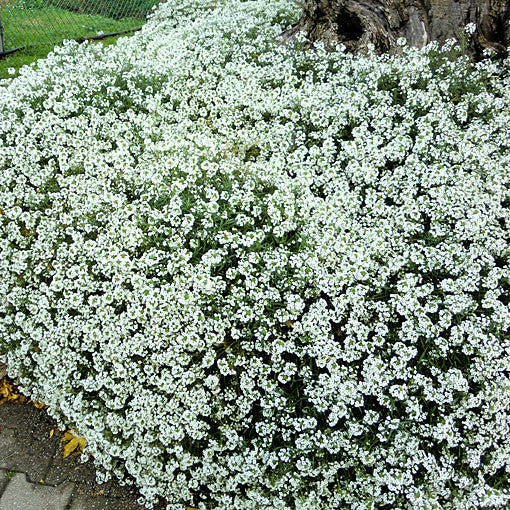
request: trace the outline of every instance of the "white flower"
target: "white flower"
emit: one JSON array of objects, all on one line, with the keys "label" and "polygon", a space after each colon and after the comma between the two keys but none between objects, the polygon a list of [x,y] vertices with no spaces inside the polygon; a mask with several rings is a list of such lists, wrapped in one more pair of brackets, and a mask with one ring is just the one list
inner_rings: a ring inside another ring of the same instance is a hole
[{"label": "white flower", "polygon": [[140,32],[109,47],[65,43],[0,89],[0,353],[31,398],[43,401],[62,426],[77,424],[102,478],[119,477],[134,483],[149,508],[158,498],[196,506],[207,497],[201,509],[334,510],[342,508],[441,508],[451,510],[510,505],[502,474],[509,469],[509,290],[510,89],[506,61],[469,64],[466,59],[453,60],[435,43],[423,49],[407,48],[399,55],[350,55],[343,46],[332,52],[319,45],[302,52],[303,34],[291,45],[280,45],[281,30],[297,21],[300,12],[285,0],[171,0],[160,5]]},{"label": "white flower", "polygon": [[473,35],[476,31],[477,29],[477,25],[474,23],[468,23],[464,28],[464,32],[469,35]]}]

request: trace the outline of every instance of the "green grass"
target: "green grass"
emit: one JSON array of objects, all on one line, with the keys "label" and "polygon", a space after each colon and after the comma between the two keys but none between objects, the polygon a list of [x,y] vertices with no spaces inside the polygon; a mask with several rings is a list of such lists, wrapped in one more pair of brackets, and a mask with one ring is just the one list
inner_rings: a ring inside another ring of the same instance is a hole
[{"label": "green grass", "polygon": [[[140,18],[130,17],[132,18],[115,19],[93,14],[82,14],[51,6],[42,8],[19,8],[8,0],[4,1],[0,0],[0,14],[4,28],[4,37],[6,50],[22,47],[25,48],[0,59],[0,80],[17,75],[20,68],[46,56],[54,47],[65,39],[77,39],[95,36],[99,32],[108,33],[119,32],[136,28],[141,26],[143,22]],[[119,37],[110,37],[95,44],[109,45],[116,41]],[[8,68],[14,68],[17,72],[10,76],[8,72]]]},{"label": "green grass", "polygon": [[39,6],[44,5],[51,5],[69,10],[70,11],[93,14],[100,14],[109,18],[120,19],[127,16],[127,15],[143,19],[146,15],[159,0],[22,0],[27,4]]},{"label": "green grass", "polygon": [[[41,58],[44,58],[54,48],[54,44],[41,44],[39,45],[29,47],[7,56],[0,59],[0,80],[7,78],[11,78],[17,75],[20,68],[24,65],[28,65]],[[113,36],[94,43],[95,44],[102,44],[105,46],[115,43],[121,36]],[[14,68],[16,72],[13,76],[8,73],[8,68]]]},{"label": "green grass", "polygon": [[26,8],[38,9],[50,7],[51,6],[79,13],[96,14],[109,18],[120,19],[127,17],[136,17],[144,20],[146,15],[159,0],[0,0],[0,3],[5,2],[10,2],[16,4],[22,4]]},{"label": "green grass", "polygon": [[12,49],[23,46],[27,47],[48,44],[56,44],[65,39],[87,38],[96,35],[100,32],[107,33],[127,30],[141,26],[143,22],[140,18],[130,17],[132,18],[115,19],[93,14],[82,14],[55,7],[49,7],[34,9],[18,8],[11,4],[1,4],[0,14],[4,28],[4,38],[6,51]]}]

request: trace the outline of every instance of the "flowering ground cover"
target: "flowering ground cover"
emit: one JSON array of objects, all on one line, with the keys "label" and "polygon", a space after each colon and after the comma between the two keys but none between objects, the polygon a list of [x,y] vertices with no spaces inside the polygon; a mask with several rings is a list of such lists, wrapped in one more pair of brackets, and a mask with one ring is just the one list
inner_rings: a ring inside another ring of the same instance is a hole
[{"label": "flowering ground cover", "polygon": [[[36,46],[32,46],[16,52],[0,59],[0,86],[5,85],[6,81],[5,80],[16,76],[21,68],[26,65],[29,65],[42,58],[46,57],[48,53],[52,52],[55,46],[54,44],[41,44]],[[122,36],[113,36],[104,39],[93,41],[89,41],[94,44],[106,46],[114,43]]]},{"label": "flowering ground cover", "polygon": [[504,508],[510,504],[510,312],[509,308],[510,138],[510,61],[473,64],[430,46],[424,50],[406,49],[401,56],[352,56],[341,49],[330,53],[318,46],[303,52],[301,39],[286,47],[278,36],[300,14],[288,1],[173,0],[161,5],[141,32],[108,48],[68,43],[0,89],[0,351],[20,386],[64,426],[79,431],[105,480],[114,475],[138,486],[148,506],[161,497],[180,510],[186,504],[204,509],[283,510]]}]

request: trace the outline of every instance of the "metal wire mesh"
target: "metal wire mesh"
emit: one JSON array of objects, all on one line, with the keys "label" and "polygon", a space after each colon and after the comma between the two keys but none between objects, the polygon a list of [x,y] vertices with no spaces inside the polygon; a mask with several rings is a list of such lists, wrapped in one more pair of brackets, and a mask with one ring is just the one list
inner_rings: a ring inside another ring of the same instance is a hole
[{"label": "metal wire mesh", "polygon": [[116,33],[140,27],[154,6],[160,0],[0,0],[0,54],[18,47],[42,44],[58,43],[65,39],[83,39],[107,33]]}]

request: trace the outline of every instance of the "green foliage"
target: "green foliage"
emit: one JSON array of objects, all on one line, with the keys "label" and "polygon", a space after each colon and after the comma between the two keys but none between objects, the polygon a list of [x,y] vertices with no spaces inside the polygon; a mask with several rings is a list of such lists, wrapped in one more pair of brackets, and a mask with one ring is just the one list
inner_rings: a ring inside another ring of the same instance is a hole
[{"label": "green foliage", "polygon": [[23,3],[25,8],[43,9],[49,6],[62,9],[81,14],[99,15],[118,20],[127,17],[132,17],[144,19],[147,14],[157,2],[157,0],[59,0],[25,0]]}]

